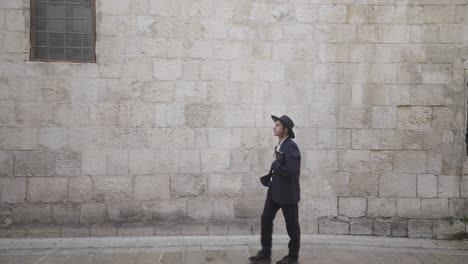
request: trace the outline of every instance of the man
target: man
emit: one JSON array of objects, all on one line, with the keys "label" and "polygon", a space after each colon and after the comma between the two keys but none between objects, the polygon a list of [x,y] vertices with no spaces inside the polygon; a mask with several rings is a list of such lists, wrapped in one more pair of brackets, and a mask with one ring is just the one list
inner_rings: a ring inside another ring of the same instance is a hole
[{"label": "man", "polygon": [[297,264],[300,245],[300,228],[298,218],[298,204],[300,200],[300,186],[299,181],[301,161],[301,156],[300,151],[296,143],[292,139],[296,137],[293,131],[294,123],[288,116],[284,115],[279,117],[271,115],[275,125],[273,129],[274,135],[278,137],[279,142],[275,149],[275,159],[272,164],[268,174],[260,178],[261,183],[268,188],[267,196],[261,218],[261,238],[262,250],[258,251],[256,255],[249,258],[252,264],[265,263],[271,263],[271,256],[273,225],[273,221],[276,215],[277,211],[281,208],[285,219],[286,227],[290,240],[288,246],[289,250],[289,254],[276,263],[279,264]]}]

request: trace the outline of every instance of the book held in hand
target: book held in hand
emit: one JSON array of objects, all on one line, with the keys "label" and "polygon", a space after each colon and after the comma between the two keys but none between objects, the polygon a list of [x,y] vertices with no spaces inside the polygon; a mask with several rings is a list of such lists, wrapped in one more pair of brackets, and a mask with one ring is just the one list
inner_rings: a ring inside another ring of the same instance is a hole
[{"label": "book held in hand", "polygon": [[278,151],[280,150],[275,150],[276,158],[278,160],[282,162],[284,157],[284,152]]}]

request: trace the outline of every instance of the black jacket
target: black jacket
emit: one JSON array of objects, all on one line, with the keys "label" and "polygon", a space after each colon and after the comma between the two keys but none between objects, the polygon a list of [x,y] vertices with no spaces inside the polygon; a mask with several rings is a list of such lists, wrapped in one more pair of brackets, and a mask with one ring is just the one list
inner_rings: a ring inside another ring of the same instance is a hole
[{"label": "black jacket", "polygon": [[268,174],[260,178],[261,183],[269,188],[268,191],[267,196],[272,198],[275,202],[280,204],[291,203],[298,203],[300,200],[300,181],[301,153],[296,143],[289,137],[287,137],[280,146],[280,150],[284,153],[281,161],[275,160],[272,164]]}]

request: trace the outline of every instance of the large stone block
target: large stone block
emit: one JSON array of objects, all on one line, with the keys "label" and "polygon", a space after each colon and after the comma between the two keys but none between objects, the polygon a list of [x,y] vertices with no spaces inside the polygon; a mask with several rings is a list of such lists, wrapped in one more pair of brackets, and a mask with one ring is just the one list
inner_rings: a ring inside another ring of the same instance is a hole
[{"label": "large stone block", "polygon": [[438,218],[444,218],[448,217],[449,213],[449,208],[448,199],[444,198],[434,198],[432,199],[421,199],[421,209],[422,217],[425,218],[435,219]]},{"label": "large stone block", "polygon": [[83,151],[81,154],[81,171],[83,175],[105,175],[107,172],[107,153],[103,151]]},{"label": "large stone block", "polygon": [[158,59],[154,61],[153,66],[153,76],[158,80],[175,80],[181,77],[182,73],[182,64],[180,60],[176,59]]},{"label": "large stone block", "polygon": [[446,197],[450,198],[455,197],[460,197],[460,181],[461,177],[460,176],[452,175],[439,175],[438,178],[438,197]]},{"label": "large stone block", "polygon": [[319,219],[319,233],[330,234],[349,234],[350,230],[350,226],[348,221],[343,221],[335,217],[336,218],[326,217],[328,218],[323,218]]},{"label": "large stone block", "polygon": [[372,119],[371,123],[372,127],[373,128],[394,128],[396,127],[396,123],[397,115],[396,107],[392,106],[376,106],[371,109]]},{"label": "large stone block", "polygon": [[350,197],[340,197],[339,200],[339,214],[342,215],[353,218],[361,217],[366,215],[367,205],[367,203],[366,198]]},{"label": "large stone block", "polygon": [[370,217],[394,217],[396,213],[396,198],[368,198],[368,202],[367,215]]},{"label": "large stone block", "polygon": [[404,173],[427,173],[428,169],[427,170],[428,164],[428,155],[427,151],[402,150],[403,151],[394,151],[394,171]]},{"label": "large stone block", "polygon": [[375,173],[369,173],[355,172],[350,174],[350,196],[377,196],[379,183],[379,174]]},{"label": "large stone block", "polygon": [[365,107],[352,106],[352,107],[345,106],[341,106],[338,111],[339,115],[339,127],[346,128],[364,128],[368,127],[369,119],[369,109]]},{"label": "large stone block", "polygon": [[107,155],[107,173],[111,175],[128,175],[129,173],[129,152],[127,151],[113,150],[114,151],[109,151]]},{"label": "large stone block", "polygon": [[[195,127],[221,127],[224,125],[223,106],[220,104],[192,103],[194,104],[187,104],[184,111],[185,121],[188,126]],[[211,118],[207,118],[208,115]]]},{"label": "large stone block", "polygon": [[19,203],[23,203],[26,199],[26,192],[27,186],[26,179],[22,178],[0,178],[0,185],[2,189],[0,197],[0,201],[3,203],[10,203],[14,204]]},{"label": "large stone block", "polygon": [[133,180],[131,177],[123,176],[97,176],[93,178],[93,200],[100,201],[107,200],[120,199],[125,200],[133,197]]},{"label": "large stone block", "polygon": [[388,173],[384,173],[380,175],[379,186],[379,195],[382,197],[416,197],[416,190],[417,174],[410,174]]},{"label": "large stone block", "polygon": [[164,174],[159,174],[155,175],[139,175],[135,176],[134,195],[135,199],[142,200],[166,200],[170,199],[170,175]]},{"label": "large stone block", "polygon": [[379,132],[378,130],[366,129],[353,129],[352,132],[352,149],[378,149],[379,147]]},{"label": "large stone block", "polygon": [[142,212],[141,203],[132,201],[114,201],[107,204],[107,209],[108,221],[115,223],[128,223],[137,222],[141,221]]},{"label": "large stone block", "polygon": [[33,177],[29,179],[28,186],[27,200],[33,202],[63,202],[67,200],[68,184],[67,178],[55,177]]},{"label": "large stone block", "polygon": [[428,239],[432,238],[432,227],[433,225],[432,220],[418,219],[409,219],[408,224],[408,237],[413,238],[423,238]]},{"label": "large stone block", "polygon": [[92,224],[103,223],[106,219],[106,205],[101,203],[90,203],[86,204],[82,204],[81,206],[80,215],[80,224]]},{"label": "large stone block", "polygon": [[[175,173],[179,172],[179,166],[181,172],[191,171],[193,168],[197,168],[196,165],[197,156],[191,155],[189,156],[195,160],[195,162],[183,159],[178,155],[183,155],[178,150],[169,149],[165,150],[155,150],[154,155],[154,169],[155,173],[159,174],[168,173]],[[199,170],[194,171],[200,171]]]},{"label": "large stone block", "polygon": [[370,218],[360,218],[356,219],[352,219],[350,222],[350,233],[353,235],[371,235],[373,231],[373,222],[374,220]]},{"label": "large stone block", "polygon": [[370,151],[366,150],[339,150],[339,169],[344,171],[355,172],[370,172]]},{"label": "large stone block", "polygon": [[204,172],[210,173],[211,172],[224,172],[230,169],[230,151],[226,150],[206,149],[201,151],[201,171]]},{"label": "large stone block", "polygon": [[435,220],[433,227],[433,238],[438,239],[459,239],[459,238],[465,231],[464,223],[462,221],[456,220],[452,222],[448,220],[442,219],[438,220]]},{"label": "large stone block", "polygon": [[68,200],[71,202],[87,202],[91,200],[93,195],[92,182],[91,178],[87,176],[81,176],[77,177],[70,177],[69,180],[69,195]]},{"label": "large stone block", "polygon": [[409,218],[417,218],[421,217],[420,200],[421,199],[415,198],[398,198],[396,204],[396,209],[397,215],[398,217]]},{"label": "large stone block", "polygon": [[338,168],[338,154],[336,150],[306,150],[306,165],[307,170],[312,171],[336,171]]},{"label": "large stone block", "polygon": [[428,198],[437,197],[437,187],[438,185],[437,176],[432,174],[418,174],[417,183],[417,196],[419,197],[423,197]]},{"label": "large stone block", "polygon": [[379,236],[390,236],[391,234],[391,228],[390,223],[391,225],[391,220],[382,218],[378,218],[374,220],[373,227],[373,234]]},{"label": "large stone block", "polygon": [[55,168],[54,155],[52,152],[39,151],[35,151],[21,152],[17,151],[19,152],[15,152],[15,166],[14,170],[15,172],[15,176],[53,176],[55,172]]},{"label": "large stone block", "polygon": [[395,218],[390,222],[391,232],[391,236],[396,237],[407,237],[408,221],[407,219],[403,219]]},{"label": "large stone block", "polygon": [[55,175],[58,176],[77,176],[81,175],[81,153],[79,152],[65,150],[65,151],[56,152],[55,155]]},{"label": "large stone block", "polygon": [[414,130],[422,129],[429,130],[432,118],[432,108],[423,106],[397,106],[397,128],[406,129],[416,129]]},{"label": "large stone block", "polygon": [[51,210],[49,204],[17,204],[13,209],[12,216],[12,220],[13,224],[17,225],[28,224],[47,224],[51,223]]},{"label": "large stone block", "polygon": [[154,201],[146,202],[142,203],[143,219],[146,222],[163,221],[180,220],[185,218],[186,214],[187,204],[185,199],[174,199],[167,201]]},{"label": "large stone block", "polygon": [[234,173],[228,174],[208,174],[208,193],[210,196],[229,197],[241,197],[242,179],[241,174],[236,174]]},{"label": "large stone block", "polygon": [[171,176],[171,195],[175,197],[193,197],[201,195],[207,192],[207,176],[204,174],[175,174]]},{"label": "large stone block", "polygon": [[371,172],[379,173],[384,172],[389,172],[393,170],[393,151],[371,151],[371,162],[370,166]]},{"label": "large stone block", "polygon": [[80,219],[80,206],[77,204],[55,204],[53,205],[52,206],[52,215],[53,221],[54,223],[59,225],[74,224],[78,224]]}]

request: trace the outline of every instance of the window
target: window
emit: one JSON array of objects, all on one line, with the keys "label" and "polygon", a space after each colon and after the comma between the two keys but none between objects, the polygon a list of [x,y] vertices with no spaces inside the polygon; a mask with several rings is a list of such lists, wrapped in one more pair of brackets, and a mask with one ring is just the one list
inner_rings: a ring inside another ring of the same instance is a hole
[{"label": "window", "polygon": [[95,0],[31,0],[31,50],[30,54],[31,60],[42,61],[60,61],[83,62],[96,62],[95,49],[95,42],[96,36],[95,27],[96,21],[95,4]]}]

